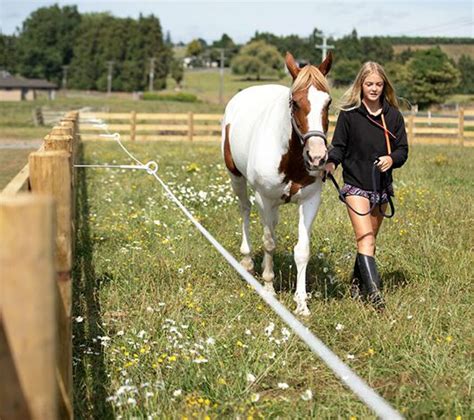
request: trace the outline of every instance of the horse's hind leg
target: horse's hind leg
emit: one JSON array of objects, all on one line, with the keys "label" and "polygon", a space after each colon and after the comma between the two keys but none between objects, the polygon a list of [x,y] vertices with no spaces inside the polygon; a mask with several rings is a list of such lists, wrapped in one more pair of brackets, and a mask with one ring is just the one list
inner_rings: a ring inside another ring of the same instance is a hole
[{"label": "horse's hind leg", "polygon": [[278,207],[274,206],[272,202],[262,197],[260,194],[256,193],[256,202],[258,206],[264,228],[263,240],[264,256],[262,265],[263,269],[262,277],[264,281],[264,288],[270,293],[275,294],[273,283],[274,277],[273,258],[273,254],[276,247],[275,232],[275,228],[278,221]]},{"label": "horse's hind leg", "polygon": [[254,268],[254,264],[251,255],[251,250],[249,229],[250,219],[251,203],[248,197],[247,182],[243,176],[237,176],[230,174],[232,187],[239,200],[239,203],[242,220],[242,241],[240,251],[243,256],[240,264],[249,272],[253,272]]}]

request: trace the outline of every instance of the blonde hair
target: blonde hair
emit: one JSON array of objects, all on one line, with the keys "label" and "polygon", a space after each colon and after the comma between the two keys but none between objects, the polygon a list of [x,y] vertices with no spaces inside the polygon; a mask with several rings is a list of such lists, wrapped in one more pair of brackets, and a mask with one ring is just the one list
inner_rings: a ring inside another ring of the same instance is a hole
[{"label": "blonde hair", "polygon": [[313,84],[318,90],[322,90],[329,93],[330,91],[329,85],[325,77],[317,67],[311,65],[307,65],[300,70],[291,88],[291,93],[295,92],[302,89],[308,89]]},{"label": "blonde hair", "polygon": [[370,74],[374,73],[378,75],[383,79],[384,85],[382,95],[387,102],[398,109],[399,106],[393,85],[386,75],[385,71],[381,65],[375,62],[365,62],[362,66],[353,83],[347,91],[343,95],[340,101],[339,109],[346,111],[357,108],[362,104],[362,86],[365,80]]}]

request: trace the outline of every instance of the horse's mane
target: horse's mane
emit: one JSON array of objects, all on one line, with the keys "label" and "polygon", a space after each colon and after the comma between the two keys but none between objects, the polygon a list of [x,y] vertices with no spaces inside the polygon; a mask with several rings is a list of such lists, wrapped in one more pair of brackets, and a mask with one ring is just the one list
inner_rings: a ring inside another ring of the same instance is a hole
[{"label": "horse's mane", "polygon": [[312,84],[318,89],[329,93],[330,89],[327,80],[318,68],[312,65],[308,65],[303,67],[300,71],[293,84],[291,88],[291,93],[304,89],[308,89]]}]

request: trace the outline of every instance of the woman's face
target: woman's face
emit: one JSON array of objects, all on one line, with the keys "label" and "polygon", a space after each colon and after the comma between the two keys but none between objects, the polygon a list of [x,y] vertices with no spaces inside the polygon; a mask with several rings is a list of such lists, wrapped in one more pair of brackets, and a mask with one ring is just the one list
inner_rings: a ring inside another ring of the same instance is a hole
[{"label": "woman's face", "polygon": [[383,91],[384,83],[383,79],[376,73],[370,73],[365,79],[362,85],[363,99],[369,102],[379,102],[380,97]]}]

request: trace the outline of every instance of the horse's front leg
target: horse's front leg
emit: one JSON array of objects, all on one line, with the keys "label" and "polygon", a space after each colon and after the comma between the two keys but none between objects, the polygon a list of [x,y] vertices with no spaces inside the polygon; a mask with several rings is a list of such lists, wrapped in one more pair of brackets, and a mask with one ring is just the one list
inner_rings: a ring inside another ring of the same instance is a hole
[{"label": "horse's front leg", "polygon": [[261,196],[260,194],[256,193],[256,202],[260,211],[264,231],[262,239],[263,240],[264,256],[262,265],[263,269],[262,277],[264,281],[264,288],[272,294],[275,294],[273,283],[274,278],[273,259],[273,254],[276,247],[276,242],[274,233],[276,225],[278,221],[278,207],[276,203]]},{"label": "horse's front leg", "polygon": [[315,194],[300,204],[299,209],[298,241],[294,249],[294,257],[297,268],[297,284],[294,299],[297,305],[295,312],[298,315],[308,316],[310,312],[307,306],[306,277],[306,270],[310,257],[310,237],[312,224],[319,208],[321,193],[321,188],[318,188]]}]

